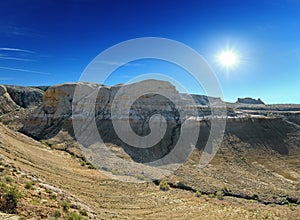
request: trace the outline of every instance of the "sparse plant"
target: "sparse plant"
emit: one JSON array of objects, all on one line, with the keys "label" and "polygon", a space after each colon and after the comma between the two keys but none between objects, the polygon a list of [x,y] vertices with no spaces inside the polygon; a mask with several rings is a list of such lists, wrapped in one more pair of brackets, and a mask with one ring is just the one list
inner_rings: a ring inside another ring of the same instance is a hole
[{"label": "sparse plant", "polygon": [[216,194],[216,196],[219,200],[223,200],[224,199],[224,195],[222,191],[217,191]]},{"label": "sparse plant", "polygon": [[0,200],[0,210],[5,212],[8,213],[12,213],[12,214],[16,212],[17,205],[19,200],[22,196],[22,194],[18,191],[16,187],[12,186],[8,187],[5,185],[1,185]]},{"label": "sparse plant", "polygon": [[34,182],[30,181],[28,183],[27,181],[25,185],[25,189],[27,189],[31,190],[35,187],[32,187],[36,184]]},{"label": "sparse plant", "polygon": [[53,217],[56,218],[60,218],[61,216],[61,212],[59,210],[55,210],[54,214],[53,212]]},{"label": "sparse plant", "polygon": [[13,180],[11,176],[5,176],[5,181],[9,183],[13,182]]},{"label": "sparse plant", "polygon": [[80,210],[79,213],[83,216],[87,216],[88,215],[86,210]]},{"label": "sparse plant", "polygon": [[67,212],[70,208],[71,204],[67,201],[62,201],[62,206],[64,211]]},{"label": "sparse plant", "polygon": [[89,163],[88,165],[88,169],[95,169],[97,168],[93,165]]},{"label": "sparse plant", "polygon": [[202,195],[202,194],[198,189],[195,193],[196,198],[197,197],[201,197]]},{"label": "sparse plant", "polygon": [[161,180],[159,184],[160,190],[164,191],[168,191],[170,189],[170,185],[166,182],[168,181],[162,180],[162,182]]},{"label": "sparse plant", "polygon": [[140,180],[147,182],[151,180],[151,179],[147,177],[142,174],[138,174],[136,177]]},{"label": "sparse plant", "polygon": [[225,184],[222,188],[222,192],[225,193],[231,192],[231,189],[226,185]]},{"label": "sparse plant", "polygon": [[288,205],[291,210],[295,210],[295,208],[297,205],[298,204],[292,203],[288,203]]},{"label": "sparse plant", "polygon": [[67,218],[69,220],[85,220],[85,219],[82,215],[75,212],[73,212],[69,214]]},{"label": "sparse plant", "polygon": [[124,172],[121,170],[112,170],[112,174],[115,175],[124,175]]},{"label": "sparse plant", "polygon": [[40,204],[40,200],[38,199],[34,199],[32,202],[33,205],[37,205]]},{"label": "sparse plant", "polygon": [[215,198],[215,194],[212,193],[207,196],[210,198]]},{"label": "sparse plant", "polygon": [[46,140],[41,140],[41,143],[44,145],[49,147],[49,145]]},{"label": "sparse plant", "polygon": [[50,194],[50,198],[54,200],[57,200],[57,195],[53,194]]},{"label": "sparse plant", "polygon": [[209,199],[208,195],[204,195],[203,197],[206,202],[210,200]]}]

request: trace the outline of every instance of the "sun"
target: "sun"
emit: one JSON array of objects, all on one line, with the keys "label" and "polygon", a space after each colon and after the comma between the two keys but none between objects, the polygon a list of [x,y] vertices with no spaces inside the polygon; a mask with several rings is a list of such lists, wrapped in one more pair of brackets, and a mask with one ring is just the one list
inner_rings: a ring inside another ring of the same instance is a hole
[{"label": "sun", "polygon": [[218,58],[218,61],[223,67],[230,68],[236,67],[239,61],[239,59],[238,55],[235,51],[231,50],[227,50],[222,52],[221,52],[217,58]]}]

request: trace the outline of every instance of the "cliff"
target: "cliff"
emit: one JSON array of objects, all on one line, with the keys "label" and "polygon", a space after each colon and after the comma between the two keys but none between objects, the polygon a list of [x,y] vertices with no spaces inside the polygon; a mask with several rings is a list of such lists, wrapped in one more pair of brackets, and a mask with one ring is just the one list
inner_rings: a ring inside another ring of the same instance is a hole
[{"label": "cliff", "polygon": [[4,85],[0,85],[0,114],[5,114],[20,108],[29,108],[31,107],[40,105],[42,103],[42,99],[44,91],[40,89],[36,88],[17,86]]}]

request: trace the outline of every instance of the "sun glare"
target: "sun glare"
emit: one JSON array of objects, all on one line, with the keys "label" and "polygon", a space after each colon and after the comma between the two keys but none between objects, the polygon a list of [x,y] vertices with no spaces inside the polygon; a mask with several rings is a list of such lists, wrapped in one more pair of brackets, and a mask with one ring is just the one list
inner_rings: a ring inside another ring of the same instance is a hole
[{"label": "sun glare", "polygon": [[235,67],[238,63],[239,60],[238,57],[237,53],[233,51],[229,50],[225,51],[223,51],[218,57],[218,62],[224,67],[228,68]]}]

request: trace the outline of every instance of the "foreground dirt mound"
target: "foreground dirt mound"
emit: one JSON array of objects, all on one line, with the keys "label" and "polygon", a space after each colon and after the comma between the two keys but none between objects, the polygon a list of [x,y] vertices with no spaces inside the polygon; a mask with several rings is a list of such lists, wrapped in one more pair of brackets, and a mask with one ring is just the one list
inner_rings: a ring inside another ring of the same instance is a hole
[{"label": "foreground dirt mound", "polygon": [[[207,195],[177,188],[171,188],[167,191],[162,191],[154,183],[126,183],[108,179],[102,174],[97,171],[82,167],[77,159],[64,152],[53,150],[40,143],[17,132],[11,130],[0,124],[0,153],[10,164],[5,172],[12,178],[13,184],[24,194],[16,211],[18,215],[26,218],[35,216],[39,219],[52,216],[59,211],[63,219],[75,212],[84,218],[107,219],[115,218],[120,219],[204,219],[293,219],[297,219],[300,213],[299,206],[279,205],[266,206],[253,200],[246,200],[232,197]],[[58,199],[50,195],[61,195],[67,203],[60,204]],[[29,179],[35,181],[35,185],[26,184]]]}]

